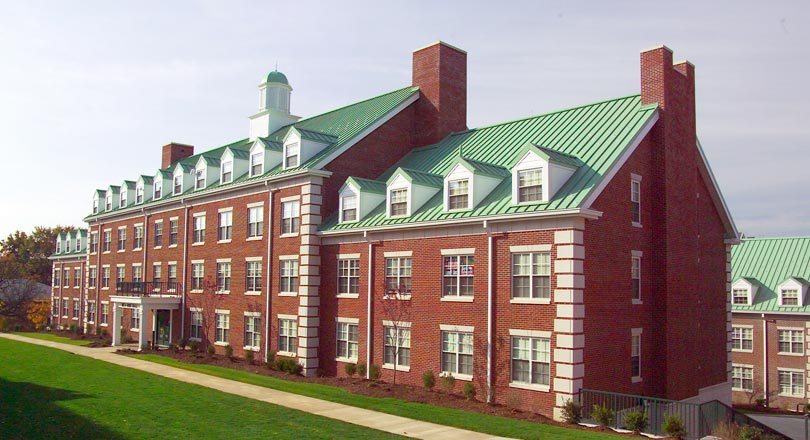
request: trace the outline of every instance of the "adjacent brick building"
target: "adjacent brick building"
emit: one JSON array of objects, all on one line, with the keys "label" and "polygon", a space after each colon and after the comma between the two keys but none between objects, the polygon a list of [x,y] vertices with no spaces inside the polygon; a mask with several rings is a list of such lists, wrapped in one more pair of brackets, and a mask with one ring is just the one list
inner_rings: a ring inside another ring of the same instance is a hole
[{"label": "adjacent brick building", "polygon": [[474,383],[480,397],[556,416],[561,404],[584,388],[696,400],[729,399],[728,256],[737,233],[697,140],[695,129],[694,67],[688,62],[673,64],[671,50],[662,46],[641,54],[641,93],[477,129],[466,128],[466,52],[440,42],[413,52],[413,85],[304,120],[290,113],[291,86],[285,75],[273,71],[260,83],[260,111],[250,117],[249,138],[194,155],[194,147],[175,143],[164,146],[160,171],[95,192],[88,235],[99,247],[88,252],[86,265],[106,279],[87,289],[87,300],[100,304],[106,314],[96,325],[113,328],[118,319],[131,337],[164,345],[179,338],[207,340],[219,348],[229,343],[238,356],[249,350],[295,357],[307,373],[343,375],[347,362],[381,366],[383,379],[419,385],[426,370]]},{"label": "adjacent brick building", "polygon": [[51,324],[68,329],[72,327],[84,327],[88,320],[88,306],[91,314],[89,317],[91,324],[94,319],[95,304],[92,302],[88,303],[86,298],[87,284],[87,229],[79,229],[75,231],[58,233],[55,252],[50,258],[53,263],[51,298],[52,315]]}]

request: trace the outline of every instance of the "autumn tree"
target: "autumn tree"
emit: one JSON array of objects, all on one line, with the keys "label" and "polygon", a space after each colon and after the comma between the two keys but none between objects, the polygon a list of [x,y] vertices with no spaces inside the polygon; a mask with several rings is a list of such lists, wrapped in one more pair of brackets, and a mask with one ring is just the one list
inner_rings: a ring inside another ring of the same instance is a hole
[{"label": "autumn tree", "polygon": [[33,323],[37,330],[44,328],[48,324],[48,320],[51,310],[50,311],[51,306],[50,299],[36,299],[31,302],[28,308],[27,319]]},{"label": "autumn tree", "polygon": [[383,333],[385,351],[383,354],[385,363],[393,363],[393,384],[396,384],[397,368],[400,364],[404,348],[410,349],[410,332],[411,312],[410,287],[403,284],[394,288],[385,285],[381,308],[382,314],[387,321]]},{"label": "autumn tree", "polygon": [[[0,255],[3,259],[4,267],[0,271],[12,270],[18,278],[27,278],[43,284],[51,285],[52,263],[48,258],[55,250],[56,237],[61,233],[75,231],[74,227],[57,226],[53,228],[36,226],[31,234],[19,230],[8,235],[6,239],[0,241]],[[4,277],[0,273],[0,278]]]},{"label": "autumn tree", "polygon": [[203,343],[201,349],[212,343],[211,330],[215,331],[216,319],[216,310],[222,301],[224,296],[216,293],[217,285],[213,278],[209,276],[203,280],[202,292],[190,292],[187,296],[187,302],[190,308],[194,308],[198,310],[202,317],[201,334],[201,339]]}]

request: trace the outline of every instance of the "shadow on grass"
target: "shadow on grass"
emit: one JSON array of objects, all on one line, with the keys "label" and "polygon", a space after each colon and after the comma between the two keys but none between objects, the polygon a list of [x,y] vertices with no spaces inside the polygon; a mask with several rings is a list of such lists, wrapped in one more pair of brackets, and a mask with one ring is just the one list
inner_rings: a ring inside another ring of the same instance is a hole
[{"label": "shadow on grass", "polygon": [[52,388],[24,382],[13,382],[0,378],[0,439],[98,439],[123,440],[125,437],[69,410],[60,407],[56,402],[91,397],[63,389]]}]

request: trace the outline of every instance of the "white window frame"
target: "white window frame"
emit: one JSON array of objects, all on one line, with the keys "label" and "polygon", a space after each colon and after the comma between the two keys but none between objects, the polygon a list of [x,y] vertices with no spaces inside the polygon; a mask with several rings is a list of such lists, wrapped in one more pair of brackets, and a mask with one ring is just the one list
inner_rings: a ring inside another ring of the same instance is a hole
[{"label": "white window frame", "polygon": [[642,227],[641,204],[641,176],[636,175],[632,175],[631,178],[630,194],[631,212],[631,225],[635,227]]},{"label": "white window frame", "polygon": [[[749,290],[746,286],[746,288],[732,288],[732,305],[750,305],[749,301],[750,295]],[[743,299],[743,302],[738,302],[738,299]]]},{"label": "white window frame", "polygon": [[[732,328],[732,352],[745,352],[749,353],[753,352],[753,326],[749,325],[734,325]],[[746,345],[750,345],[750,348],[746,348]],[[738,348],[734,346],[738,344]],[[747,341],[750,344],[746,344]]]},{"label": "white window frame", "polygon": [[245,272],[245,295],[259,295],[262,291],[262,257],[246,257]]},{"label": "white window frame", "polygon": [[204,189],[206,186],[207,175],[206,174],[206,167],[200,168],[195,168],[194,181],[194,186],[195,190]]},{"label": "white window frame", "polygon": [[156,178],[153,182],[153,199],[158,200],[156,199],[161,199],[163,194],[163,182],[162,178],[158,179]]},{"label": "white window frame", "polygon": [[[549,391],[552,378],[550,373],[551,363],[551,332],[543,331],[520,330],[510,329],[510,387],[542,391]],[[515,361],[528,362],[529,369],[528,374],[528,381],[524,381],[516,379],[516,372]],[[535,368],[539,368],[547,364],[548,374],[548,382],[542,382],[543,377],[541,372],[541,380],[534,382]],[[524,350],[518,342],[524,341],[528,344]],[[527,355],[524,360],[523,354]],[[527,349],[529,353],[522,353],[526,351]]]},{"label": "white window frame", "polygon": [[258,204],[256,205],[247,205],[248,213],[247,217],[248,219],[247,240],[261,240],[263,236],[263,230],[264,222],[263,220],[264,204]]},{"label": "white window frame", "polygon": [[221,171],[220,180],[222,184],[229,183],[233,181],[233,160],[229,160],[221,162]]},{"label": "white window frame", "polygon": [[[801,328],[785,327],[777,327],[777,350],[779,355],[792,356],[805,356],[805,330]],[[782,344],[787,343],[790,349],[787,351],[782,351]],[[787,336],[786,341],[783,341],[785,335]],[[795,344],[799,344],[797,349]]]},{"label": "white window frame", "polygon": [[109,320],[109,302],[107,301],[101,301],[100,321],[100,325],[103,326],[108,326]]},{"label": "white window frame", "polygon": [[[781,396],[804,398],[806,394],[805,389],[805,380],[806,372],[801,369],[777,368],[778,374],[778,380],[777,382],[779,391],[778,395]],[[783,392],[783,378],[786,376],[790,378],[789,382],[790,392]],[[797,389],[801,389],[801,392],[793,392]]]},{"label": "white window frame", "polygon": [[[546,304],[550,303],[551,297],[551,275],[553,272],[553,263],[551,256],[550,245],[536,245],[534,246],[515,246],[510,248],[511,294],[510,302],[515,303],[533,303]],[[516,257],[521,255],[528,256],[529,262],[529,273],[516,274]],[[516,296],[516,277],[528,277],[528,296]],[[536,255],[542,258],[548,258],[548,273],[534,273],[535,266],[534,261]],[[547,292],[543,292],[539,295],[535,296],[535,288],[536,278],[544,278],[548,279],[548,285]]]},{"label": "white window frame", "polygon": [[225,209],[220,209],[218,212],[218,243],[230,243],[232,238],[233,226],[233,213],[231,208],[227,208]]},{"label": "white window frame", "polygon": [[282,199],[281,204],[281,236],[297,236],[300,231],[300,222],[301,218],[300,213],[300,200],[296,198],[288,200]]},{"label": "white window frame", "polygon": [[190,308],[190,325],[189,340],[196,341],[201,341],[203,333],[202,329],[204,322],[203,310],[199,308]]},{"label": "white window frame", "polygon": [[[410,371],[411,363],[411,322],[400,322],[396,325],[392,322],[383,322],[383,368],[388,369],[392,369],[396,368],[397,371]],[[393,362],[389,361],[389,348],[394,352],[391,354]]]},{"label": "white window frame", "polygon": [[[474,363],[475,362],[474,333],[472,330],[464,329],[450,329],[442,325],[441,335],[440,360],[442,376],[451,375],[457,379],[471,381],[475,370]],[[462,371],[462,356],[465,359],[469,358],[469,373]],[[453,356],[455,361],[448,363],[445,362],[445,354]],[[469,343],[465,342],[466,338],[469,338]],[[469,347],[469,352],[464,351]],[[454,338],[450,337],[454,334]]]},{"label": "white window frame", "polygon": [[122,188],[119,193],[119,208],[125,208],[127,205],[127,194],[128,192],[125,187],[122,187]]},{"label": "white window frame", "polygon": [[[442,255],[442,299],[473,299],[475,290],[475,278],[474,274],[475,260],[473,253],[448,255],[443,250]],[[462,293],[462,281],[469,282],[470,294]],[[464,267],[467,273],[462,273]],[[452,288],[452,292],[447,290]]]},{"label": "white window frame", "polygon": [[[191,266],[191,293],[202,293],[204,289],[204,275],[205,269],[204,260],[193,260]],[[171,267],[171,263],[169,266]]]},{"label": "white window frame", "polygon": [[[411,204],[410,198],[411,192],[411,188],[404,186],[398,187],[389,188],[387,192],[388,204],[387,202],[388,207],[387,212],[389,217],[396,218],[409,216]],[[397,201],[396,204],[404,204],[406,212],[394,214],[394,193],[400,193],[400,192],[404,193],[404,201]]]},{"label": "white window frame", "polygon": [[261,350],[261,312],[244,312],[244,350],[257,352]]},{"label": "white window frame", "polygon": [[135,204],[142,204],[144,201],[144,185],[140,184],[136,185],[135,194]]},{"label": "white window frame", "polygon": [[184,189],[183,180],[183,173],[177,173],[173,175],[172,184],[172,191],[173,195],[177,195],[182,194]]},{"label": "white window frame", "polygon": [[631,300],[633,304],[642,304],[643,300],[642,291],[642,275],[643,271],[642,260],[642,251],[632,251],[631,256]]},{"label": "white window frame", "polygon": [[[642,349],[642,337],[643,329],[639,328],[633,328],[631,331],[631,351],[630,356],[631,366],[631,382],[636,383],[642,381],[643,374]],[[632,371],[633,369],[637,369],[638,371]]]},{"label": "white window frame", "polygon": [[221,294],[229,294],[231,285],[231,263],[230,259],[218,259],[216,265],[216,272],[217,282],[216,293]]},{"label": "white window frame", "polygon": [[136,332],[140,332],[141,319],[143,319],[141,310],[139,307],[131,308],[130,325],[130,330]]},{"label": "white window frame", "polygon": [[413,260],[411,255],[404,255],[392,256],[386,255],[384,268],[385,272],[385,284],[386,294],[390,294],[394,293],[401,297],[409,298],[412,294],[413,268]]},{"label": "white window frame", "polygon": [[278,314],[278,353],[284,356],[293,357],[297,356],[298,328],[298,320],[296,316],[292,315],[284,315]]},{"label": "white window frame", "polygon": [[214,344],[221,346],[229,345],[230,325],[230,310],[221,310],[217,309],[215,312],[215,340]]},{"label": "white window frame", "polygon": [[338,258],[337,265],[337,298],[358,298],[359,294],[360,276],[359,277],[360,267],[359,254],[357,258]]},{"label": "white window frame", "polygon": [[[516,169],[515,175],[517,180],[516,185],[516,199],[518,204],[526,204],[539,203],[544,201],[544,178],[543,167],[529,167],[521,169]],[[521,189],[526,188],[533,188],[535,187],[539,187],[539,194],[537,200],[523,200],[521,193]],[[521,179],[523,173],[535,173],[539,174],[539,185],[521,185],[522,180]]]},{"label": "white window frame", "polygon": [[[301,158],[301,153],[300,142],[293,142],[284,146],[284,169],[300,166]],[[295,157],[295,163],[291,165],[291,159]],[[293,151],[290,150],[294,150],[295,154],[291,154]]]},{"label": "white window frame", "polygon": [[[340,223],[346,223],[355,222],[359,221],[359,196],[356,194],[350,194],[352,195],[341,196],[340,201]],[[347,200],[353,200],[353,206],[347,207]],[[353,218],[347,218],[347,212],[353,212]]]},{"label": "white window frame", "polygon": [[[753,391],[754,371],[754,365],[737,364],[732,364],[732,391]],[[739,387],[735,386],[735,381],[739,380]],[[750,387],[746,387],[746,381],[750,382]]]},{"label": "white window frame", "polygon": [[144,236],[144,229],[143,224],[134,224],[133,243],[133,250],[141,250],[143,246]]},{"label": "white window frame", "polygon": [[344,362],[357,363],[359,352],[359,319],[349,318],[336,318],[336,361]]},{"label": "white window frame", "polygon": [[[447,211],[458,211],[471,209],[472,197],[472,177],[464,177],[447,181],[445,190],[447,195]],[[453,207],[453,197],[461,198],[466,196],[466,204],[462,206]],[[453,185],[461,186],[462,182],[466,184],[466,192],[453,194],[454,189]]]},{"label": "white window frame", "polygon": [[[258,176],[264,174],[264,151],[258,151],[251,154],[249,160],[250,177]],[[256,171],[256,167],[260,168]]]},{"label": "white window frame", "polygon": [[295,296],[298,294],[299,278],[299,264],[298,255],[292,256],[279,256],[279,296]]},{"label": "white window frame", "polygon": [[[797,307],[801,305],[801,297],[800,297],[802,290],[801,288],[790,288],[780,287],[779,292],[779,300],[781,306],[793,306]],[[786,294],[790,294],[792,296],[789,298],[791,302],[795,299],[796,304],[786,304]],[[795,298],[791,297],[795,294]]]},{"label": "white window frame", "polygon": [[193,214],[192,229],[192,246],[197,246],[205,244],[206,220],[206,213]]}]

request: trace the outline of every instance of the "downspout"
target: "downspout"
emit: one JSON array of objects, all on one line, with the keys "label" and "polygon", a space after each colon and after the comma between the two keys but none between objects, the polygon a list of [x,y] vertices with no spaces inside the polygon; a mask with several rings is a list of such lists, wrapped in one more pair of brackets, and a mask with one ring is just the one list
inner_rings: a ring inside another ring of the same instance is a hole
[{"label": "downspout", "polygon": [[768,404],[768,397],[769,393],[768,386],[768,372],[769,374],[768,365],[768,349],[767,326],[767,320],[764,313],[761,315],[763,326],[763,398],[766,399],[766,404]]},{"label": "downspout", "polygon": [[[60,296],[60,302],[62,306],[63,311],[64,309],[64,299],[63,295],[64,277],[64,272],[63,267],[64,263],[60,260],[59,266],[60,274],[59,272],[60,280],[59,292]],[[60,317],[59,321],[61,325],[62,323],[62,319],[63,317],[60,310]]]},{"label": "downspout", "polygon": [[[146,213],[144,208],[140,208],[143,214],[142,235],[142,262],[141,275],[142,283],[146,284],[148,239],[148,216]],[[156,319],[156,312],[153,312],[152,327],[150,334],[152,343],[152,346],[157,346]],[[147,319],[148,309],[145,314],[143,306],[141,303],[141,319]],[[171,340],[171,334],[170,336],[170,342]]]},{"label": "downspout", "polygon": [[97,227],[97,231],[96,252],[97,261],[96,270],[96,283],[95,287],[96,295],[96,319],[95,317],[96,327],[100,326],[100,312],[101,308],[100,299],[100,287],[101,261],[101,253],[100,241],[102,237],[101,234],[101,224],[99,223]]},{"label": "downspout", "polygon": [[[487,342],[487,391],[486,402],[489,403],[491,402],[493,351],[492,345],[493,341],[493,261],[493,236],[487,231],[488,246],[487,253]],[[484,220],[484,228],[487,229],[487,222]]]},{"label": "downspout", "polygon": [[185,204],[185,200],[180,200],[184,208],[184,228],[183,251],[183,280],[181,292],[181,340],[184,339],[186,303],[187,261],[187,254],[188,250],[187,246],[188,232],[187,234],[188,226],[188,214],[189,206]]},{"label": "downspout", "polygon": [[266,285],[266,299],[265,330],[265,342],[264,347],[265,361],[269,350],[271,315],[271,306],[272,296],[271,292],[272,282],[272,245],[273,241],[272,226],[272,218],[275,189],[269,189],[269,182],[265,180],[265,186],[268,187],[268,221],[266,222],[268,226],[267,238]]},{"label": "downspout", "polygon": [[[367,295],[367,343],[366,378],[369,378],[371,368],[372,352],[372,306],[373,302],[372,300],[373,260],[373,244],[370,240],[368,243],[368,272]],[[365,230],[364,234],[368,239],[368,232]]]}]

